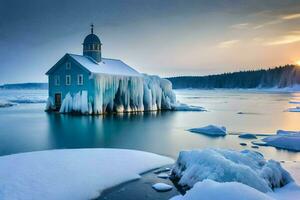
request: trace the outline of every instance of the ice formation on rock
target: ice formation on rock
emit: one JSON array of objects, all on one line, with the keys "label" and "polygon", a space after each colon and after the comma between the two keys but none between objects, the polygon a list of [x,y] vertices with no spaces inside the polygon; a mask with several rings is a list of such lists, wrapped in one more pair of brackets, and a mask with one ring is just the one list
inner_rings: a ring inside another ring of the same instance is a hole
[{"label": "ice formation on rock", "polygon": [[219,182],[239,182],[254,188],[262,192],[270,192],[272,189],[281,187],[293,181],[289,173],[281,167],[280,163],[273,160],[266,161],[260,153],[254,151],[246,150],[240,152],[238,151],[222,149],[203,149],[205,150],[182,151],[179,155],[170,177],[172,179],[184,188],[192,188],[196,182],[202,181],[205,179],[210,179]]},{"label": "ice formation on rock", "polygon": [[[167,110],[176,110],[177,106],[175,93],[173,91],[171,82],[166,79],[163,79],[157,76],[152,76],[144,75],[140,77],[120,76],[109,76],[102,74],[93,74],[92,80],[94,79],[92,92],[88,94],[87,91],[81,91],[75,94],[68,93],[63,100],[60,111],[62,113],[78,112],[84,114],[100,114],[108,112],[131,112],[144,111]],[[49,99],[47,108],[53,105]]]}]

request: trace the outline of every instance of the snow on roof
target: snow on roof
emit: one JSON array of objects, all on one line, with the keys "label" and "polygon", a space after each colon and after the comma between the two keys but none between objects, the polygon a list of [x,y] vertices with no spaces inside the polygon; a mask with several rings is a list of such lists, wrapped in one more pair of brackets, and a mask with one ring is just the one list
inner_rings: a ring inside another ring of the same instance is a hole
[{"label": "snow on roof", "polygon": [[102,58],[102,59],[100,63],[98,63],[91,58],[81,55],[69,54],[72,58],[76,60],[77,62],[88,70],[92,73],[101,74],[121,75],[132,76],[143,76],[139,72],[129,66],[120,60],[114,59]]}]

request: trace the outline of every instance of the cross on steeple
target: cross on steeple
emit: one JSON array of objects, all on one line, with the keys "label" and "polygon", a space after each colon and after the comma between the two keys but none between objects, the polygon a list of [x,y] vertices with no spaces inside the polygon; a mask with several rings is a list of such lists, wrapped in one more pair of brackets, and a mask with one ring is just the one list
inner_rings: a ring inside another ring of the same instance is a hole
[{"label": "cross on steeple", "polygon": [[94,26],[93,23],[89,26],[91,26],[91,34],[93,34],[93,30]]}]

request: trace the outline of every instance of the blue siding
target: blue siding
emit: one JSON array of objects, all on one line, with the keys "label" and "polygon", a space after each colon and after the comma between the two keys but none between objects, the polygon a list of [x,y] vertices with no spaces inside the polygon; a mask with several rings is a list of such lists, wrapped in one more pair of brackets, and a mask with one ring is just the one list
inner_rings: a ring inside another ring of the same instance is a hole
[{"label": "blue siding", "polygon": [[[89,94],[91,90],[91,82],[89,79],[90,73],[85,70],[78,64],[71,59],[71,58],[67,56],[63,58],[62,62],[58,63],[59,65],[52,71],[51,72],[48,77],[49,85],[49,97],[55,98],[54,97],[55,93],[61,93],[62,95],[62,100],[69,91],[72,95],[82,90],[86,90]],[[78,85],[77,78],[81,73],[83,76],[83,85]],[[71,83],[70,85],[66,85],[66,77],[67,75],[71,75]],[[59,85],[55,85],[55,76],[59,76],[60,78],[60,83]],[[68,62],[71,64],[71,68],[69,69],[68,70],[66,66]]]}]

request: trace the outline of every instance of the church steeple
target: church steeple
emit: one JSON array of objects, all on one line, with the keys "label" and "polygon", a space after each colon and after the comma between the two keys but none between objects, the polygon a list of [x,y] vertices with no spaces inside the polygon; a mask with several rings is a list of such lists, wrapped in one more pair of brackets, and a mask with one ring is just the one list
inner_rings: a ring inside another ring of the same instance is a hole
[{"label": "church steeple", "polygon": [[83,45],[83,54],[84,56],[88,56],[92,58],[97,62],[101,62],[101,45],[102,45],[100,40],[97,35],[94,34],[94,26],[95,25],[91,24],[91,34],[87,35],[84,40]]}]

